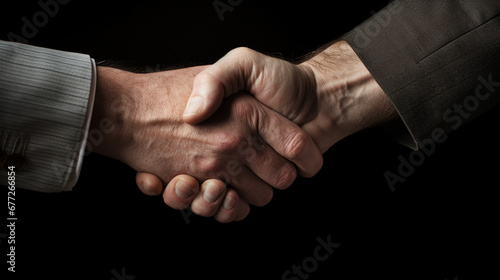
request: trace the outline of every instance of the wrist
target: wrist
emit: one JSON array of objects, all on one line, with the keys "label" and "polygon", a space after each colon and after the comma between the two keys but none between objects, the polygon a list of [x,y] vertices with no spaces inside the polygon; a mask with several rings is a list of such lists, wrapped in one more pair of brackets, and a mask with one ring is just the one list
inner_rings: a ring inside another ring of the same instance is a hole
[{"label": "wrist", "polygon": [[113,68],[105,67],[97,67],[97,81],[96,94],[87,143],[87,150],[93,152],[101,154],[115,159],[122,160],[121,155],[122,146],[126,143],[125,138],[126,133],[124,133],[126,124],[125,120],[127,116],[131,111],[132,99],[127,93],[127,88],[130,93],[130,87],[129,83],[133,78],[133,73]]},{"label": "wrist", "polygon": [[390,101],[368,70],[347,42],[341,41],[335,43],[300,65],[309,69],[314,77],[316,84],[316,93],[319,106],[318,116],[316,125],[316,131],[324,133],[323,138],[327,138],[321,146],[327,146],[325,150],[343,138],[366,128],[380,124],[396,117],[397,113]]}]

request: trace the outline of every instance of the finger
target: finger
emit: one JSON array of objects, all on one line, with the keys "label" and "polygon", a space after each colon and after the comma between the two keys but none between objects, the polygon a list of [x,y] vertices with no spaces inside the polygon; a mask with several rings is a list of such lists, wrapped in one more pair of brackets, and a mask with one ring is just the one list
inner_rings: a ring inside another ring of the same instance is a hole
[{"label": "finger", "polygon": [[287,160],[266,144],[258,136],[253,138],[249,138],[245,143],[240,144],[240,154],[243,155],[247,165],[252,171],[254,173],[266,183],[278,189],[282,190],[288,188],[296,178],[297,174],[297,170],[294,164]]},{"label": "finger", "polygon": [[184,112],[183,118],[186,123],[192,124],[196,124],[206,119],[215,113],[220,106],[224,98],[241,91],[245,90],[251,82],[252,72],[254,68],[253,65],[256,61],[257,52],[246,48],[238,48],[231,51],[213,65],[201,72],[195,77],[193,85],[193,90]]},{"label": "finger", "polygon": [[163,198],[166,204],[174,209],[181,210],[188,208],[191,204],[196,195],[199,191],[199,185],[198,181],[194,178],[188,175],[178,175],[171,180],[168,184],[163,193]]},{"label": "finger", "polygon": [[136,175],[136,183],[141,191],[145,194],[147,195],[154,196],[161,194],[164,185],[161,179],[155,175],[148,173],[142,172],[138,172]]},{"label": "finger", "polygon": [[272,116],[260,120],[259,132],[263,139],[281,155],[292,162],[296,165],[300,175],[304,177],[311,177],[317,174],[323,165],[323,155],[314,141],[307,133],[295,124],[272,110],[267,112]]},{"label": "finger", "polygon": [[241,166],[232,170],[238,174],[234,174],[229,182],[232,188],[237,191],[241,199],[250,204],[261,207],[267,205],[272,199],[273,195],[273,191],[272,186],[268,184],[260,178],[246,166]]},{"label": "finger", "polygon": [[[260,107],[258,118],[258,132],[263,139],[270,146],[279,154],[285,158],[293,162],[297,167],[301,176],[306,177],[312,177],[320,170],[323,164],[322,154],[312,138],[308,134],[295,124],[274,111],[268,109],[257,102],[256,105]],[[248,97],[240,100],[243,102],[253,100],[249,95]]]},{"label": "finger", "polygon": [[191,210],[196,214],[200,216],[206,217],[210,217],[214,215],[217,211],[221,203],[224,198],[226,191],[226,184],[220,180],[216,179],[209,179],[202,183],[201,192],[196,195],[191,204]]},{"label": "finger", "polygon": [[228,188],[226,195],[222,203],[214,217],[216,220],[222,223],[228,223],[234,221],[238,221],[244,219],[248,214],[250,210],[248,203],[239,198],[238,194],[233,188]]},{"label": "finger", "polygon": [[240,221],[244,219],[248,216],[250,212],[250,208],[249,204],[241,200],[239,201],[238,212],[234,220],[235,221]]}]

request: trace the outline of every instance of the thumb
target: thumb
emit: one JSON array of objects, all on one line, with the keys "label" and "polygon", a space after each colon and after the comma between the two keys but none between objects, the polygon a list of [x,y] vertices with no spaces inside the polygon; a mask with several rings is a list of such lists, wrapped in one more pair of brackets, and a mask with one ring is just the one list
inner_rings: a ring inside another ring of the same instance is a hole
[{"label": "thumb", "polygon": [[156,175],[144,172],[137,172],[136,177],[136,182],[138,186],[143,193],[147,195],[154,196],[161,194],[164,185],[163,184],[162,180],[158,177]]},{"label": "thumb", "polygon": [[189,124],[196,124],[206,119],[215,113],[222,103],[224,99],[235,93],[246,90],[251,82],[252,72],[258,53],[250,49],[241,47],[231,51],[213,65],[198,74],[194,80],[192,92],[183,115],[183,120]]},{"label": "thumb", "polygon": [[209,72],[205,72],[209,69],[213,71],[217,69],[211,69],[210,68],[196,75],[193,86],[193,90],[186,106],[183,116],[184,121],[189,124],[196,124],[206,119],[215,113],[215,112],[220,106],[225,96],[225,92],[223,84],[216,76]]}]

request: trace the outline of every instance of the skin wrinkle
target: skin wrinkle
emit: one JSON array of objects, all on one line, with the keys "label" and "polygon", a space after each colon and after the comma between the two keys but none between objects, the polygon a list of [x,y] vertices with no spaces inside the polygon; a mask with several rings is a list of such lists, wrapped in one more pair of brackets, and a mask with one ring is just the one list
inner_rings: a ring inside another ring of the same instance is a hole
[{"label": "skin wrinkle", "polygon": [[318,102],[314,102],[314,94],[310,94],[317,91],[314,74],[308,71],[306,67],[302,67],[298,66],[295,70],[296,71],[302,70],[308,78],[305,79],[306,83],[301,83],[302,79],[300,79],[298,87],[301,94],[301,98],[306,106],[298,115],[297,117],[293,119],[299,126],[309,122],[316,118],[319,113],[319,106]]}]

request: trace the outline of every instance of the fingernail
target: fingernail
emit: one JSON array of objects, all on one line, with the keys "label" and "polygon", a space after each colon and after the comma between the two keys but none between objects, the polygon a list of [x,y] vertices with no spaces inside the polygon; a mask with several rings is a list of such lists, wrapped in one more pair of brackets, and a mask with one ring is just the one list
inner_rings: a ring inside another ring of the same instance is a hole
[{"label": "fingernail", "polygon": [[177,195],[178,196],[183,199],[186,199],[193,195],[195,191],[194,190],[192,187],[181,180],[178,180],[175,186],[175,192]]},{"label": "fingernail", "polygon": [[234,197],[230,196],[226,196],[223,203],[223,207],[227,210],[230,210],[234,208],[236,204],[237,200]]},{"label": "fingernail", "polygon": [[208,203],[212,203],[218,200],[220,196],[221,196],[223,192],[223,188],[220,187],[215,184],[212,184],[210,183],[204,188],[203,197]]},{"label": "fingernail", "polygon": [[199,96],[195,96],[191,98],[190,99],[184,113],[184,116],[188,116],[197,114],[202,110],[204,101],[203,97]]}]

